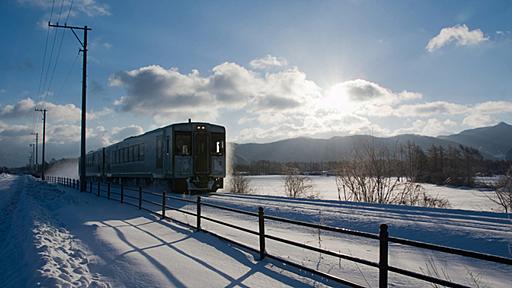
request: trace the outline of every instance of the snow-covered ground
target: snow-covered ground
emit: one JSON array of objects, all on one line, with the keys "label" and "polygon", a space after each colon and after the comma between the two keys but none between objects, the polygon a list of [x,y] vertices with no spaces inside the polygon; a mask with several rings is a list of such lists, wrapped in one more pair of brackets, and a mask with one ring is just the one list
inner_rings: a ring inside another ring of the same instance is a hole
[{"label": "snow-covered ground", "polygon": [[162,221],[146,212],[86,193],[80,193],[72,189],[40,182],[29,176],[17,176],[0,174],[0,277],[2,287],[232,287],[281,287],[328,286],[332,283],[292,269],[274,261],[266,260],[261,262],[255,261],[255,256],[205,233],[199,233],[167,221]]},{"label": "snow-covered ground", "polygon": [[[501,207],[488,198],[492,196],[493,192],[486,189],[456,188],[423,183],[421,184],[424,188],[426,193],[430,195],[449,200],[451,208],[458,209],[481,211],[502,211]],[[253,190],[253,194],[261,195],[284,196],[283,176],[275,175],[269,175],[265,176],[247,176],[250,182],[250,185]],[[331,200],[338,200],[338,193],[334,176],[307,176],[312,180],[313,190],[319,194],[320,199]]]},{"label": "snow-covered ground", "polygon": [[[97,287],[219,287],[329,286],[336,284],[269,260],[258,262],[253,254],[202,232],[197,232],[171,222],[159,220],[147,212],[87,193],[80,193],[69,188],[40,182],[29,176],[16,176],[1,174],[0,182],[0,278],[4,287],[67,287],[72,286]],[[511,258],[512,224],[505,214],[499,213],[386,205],[376,205],[325,200],[292,199],[274,196],[250,195],[238,197],[205,196],[202,201],[254,212],[258,206],[264,206],[266,215],[272,215],[373,233],[378,233],[378,224],[387,223],[392,236],[427,242]],[[395,244],[390,244],[390,265],[432,275],[434,266],[443,279],[445,273],[452,281],[471,286],[474,279],[483,287],[509,287],[512,282],[512,267]],[[377,262],[378,241],[358,237],[333,233],[267,220],[265,225],[267,233],[311,245]],[[267,249],[269,253],[366,286],[377,287],[378,274],[376,269],[287,245],[267,240]],[[203,206],[203,215],[208,216],[257,231],[257,220],[252,217]],[[257,248],[257,237],[204,220],[202,228]],[[430,287],[427,283],[390,273],[390,287]],[[195,217],[167,210],[167,216],[195,225]],[[169,198],[168,205],[195,212],[195,205]],[[159,212],[160,206],[145,206]],[[125,190],[126,194],[136,196],[135,192]],[[195,197],[182,195],[190,200]],[[154,196],[154,201],[159,202],[158,196]],[[125,201],[137,202],[126,197]]]}]

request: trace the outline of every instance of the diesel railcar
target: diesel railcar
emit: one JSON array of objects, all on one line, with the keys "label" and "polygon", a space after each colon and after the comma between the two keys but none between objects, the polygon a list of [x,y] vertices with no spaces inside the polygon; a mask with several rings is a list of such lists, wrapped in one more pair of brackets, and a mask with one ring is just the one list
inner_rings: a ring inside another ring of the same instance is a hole
[{"label": "diesel railcar", "polygon": [[172,191],[178,192],[195,191],[213,192],[223,187],[223,179],[226,175],[225,127],[209,123],[195,122],[190,122],[173,124],[153,130],[141,135],[130,137],[118,143],[90,152],[86,156],[86,175],[87,179],[98,178],[113,182],[128,181],[143,185],[158,183],[165,185]]}]

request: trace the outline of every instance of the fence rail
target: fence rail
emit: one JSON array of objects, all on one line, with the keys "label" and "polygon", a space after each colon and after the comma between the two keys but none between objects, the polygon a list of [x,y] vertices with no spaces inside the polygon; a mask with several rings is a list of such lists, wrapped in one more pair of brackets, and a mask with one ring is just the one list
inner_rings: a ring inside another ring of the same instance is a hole
[{"label": "fence rail", "polygon": [[[274,216],[265,215],[263,207],[259,207],[257,212],[252,212],[200,201],[202,196],[198,196],[196,201],[168,195],[164,192],[160,193],[149,191],[144,191],[141,186],[137,187],[127,187],[121,182],[120,184],[104,183],[97,181],[94,190],[92,180],[89,184],[89,194],[95,192],[98,197],[102,197],[134,206],[166,219],[174,221],[197,230],[205,232],[254,252],[258,253],[260,261],[266,257],[280,261],[286,264],[323,277],[351,287],[364,287],[357,284],[330,274],[310,268],[278,256],[269,254],[265,248],[267,239],[321,253],[378,269],[379,277],[379,288],[388,287],[388,276],[391,272],[447,287],[469,287],[464,285],[397,267],[390,266],[388,262],[389,250],[389,243],[395,243],[440,252],[508,265],[512,265],[512,259],[504,257],[465,250],[389,236],[387,224],[381,224],[379,228],[379,234],[370,233],[342,228],[323,225]],[[316,247],[265,233],[265,220],[276,221],[311,228],[370,239],[379,241],[379,261],[375,262]],[[201,214],[201,208],[204,206],[258,218],[258,231],[252,230]],[[259,247],[255,248],[205,229],[201,225],[202,219],[250,234],[258,236]],[[47,176],[46,181],[63,185],[76,189],[80,187],[79,180],[62,177]],[[196,226],[181,221],[165,215],[167,210],[175,211],[196,217]],[[196,213],[167,205],[167,200],[175,200],[196,205]],[[144,195],[150,195],[161,198],[161,202],[155,202],[144,198]],[[160,213],[145,207],[144,203],[153,205],[161,209]],[[139,196],[126,195],[125,191],[137,192]],[[137,203],[128,202],[124,201],[125,197],[132,200],[137,200]],[[113,186],[119,188],[120,193],[112,191]],[[111,195],[116,195],[120,198],[115,200]],[[100,192],[107,193],[106,197]]]}]

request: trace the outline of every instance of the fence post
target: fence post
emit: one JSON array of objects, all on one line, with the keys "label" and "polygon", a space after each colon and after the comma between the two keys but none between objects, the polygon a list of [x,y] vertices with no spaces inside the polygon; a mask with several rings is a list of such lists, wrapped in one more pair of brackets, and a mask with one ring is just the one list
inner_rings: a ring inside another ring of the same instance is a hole
[{"label": "fence post", "polygon": [[90,193],[92,193],[92,192],[93,186],[92,188],[93,184],[92,179],[90,182]]},{"label": "fence post", "polygon": [[198,196],[197,199],[196,216],[197,217],[196,226],[197,231],[200,231],[201,229],[201,196]]},{"label": "fence post", "polygon": [[380,245],[379,252],[379,288],[384,288],[388,286],[388,237],[389,235],[388,230],[388,226],[385,224],[381,224],[379,234]]},{"label": "fence post", "polygon": [[265,237],[264,218],[264,212],[263,207],[259,207],[258,209],[259,227],[259,243],[260,249],[259,253],[260,255],[260,259],[258,260],[263,260],[265,256],[266,252],[265,251]]},{"label": "fence post", "polygon": [[140,210],[142,207],[142,188],[143,187],[139,186],[139,198],[138,209]]},{"label": "fence post", "polygon": [[110,200],[111,194],[111,183],[109,183],[111,182],[107,183],[107,199]]},{"label": "fence post", "polygon": [[165,190],[163,190],[162,195],[162,213],[161,217],[163,218],[167,217],[165,215],[166,196],[166,194]]},{"label": "fence post", "polygon": [[97,187],[97,195],[99,198],[100,194],[100,183],[98,180]]},{"label": "fence post", "polygon": [[124,184],[122,180],[120,181],[121,183],[121,189],[120,202],[123,203],[124,201]]}]

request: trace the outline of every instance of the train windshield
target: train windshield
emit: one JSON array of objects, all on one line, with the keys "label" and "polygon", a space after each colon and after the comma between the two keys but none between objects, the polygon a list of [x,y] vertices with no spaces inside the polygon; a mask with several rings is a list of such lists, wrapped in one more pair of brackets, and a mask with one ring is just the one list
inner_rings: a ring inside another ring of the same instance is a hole
[{"label": "train windshield", "polygon": [[191,152],[192,141],[191,140],[191,134],[189,133],[176,133],[175,136],[176,137],[175,144],[175,155],[184,156],[189,156]]},{"label": "train windshield", "polygon": [[212,133],[211,136],[211,152],[213,155],[217,155],[220,156],[224,154],[225,149],[225,145],[224,134],[220,133]]}]

